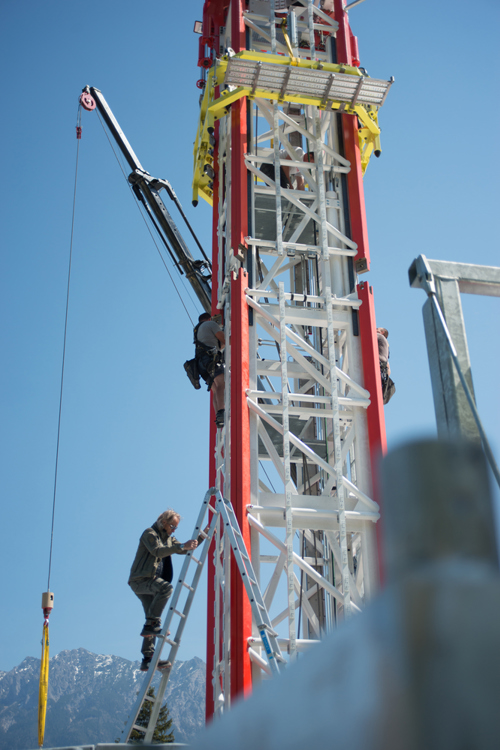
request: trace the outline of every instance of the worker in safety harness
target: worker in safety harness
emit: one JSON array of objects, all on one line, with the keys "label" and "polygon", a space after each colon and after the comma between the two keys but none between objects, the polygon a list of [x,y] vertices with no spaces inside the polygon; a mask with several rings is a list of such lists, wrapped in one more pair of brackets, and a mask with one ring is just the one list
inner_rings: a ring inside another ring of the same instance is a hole
[{"label": "worker in safety harness", "polygon": [[225,344],[225,337],[224,332],[217,322],[206,312],[199,316],[199,321],[194,330],[195,357],[200,375],[207,384],[208,390],[212,392],[214,409],[216,413],[215,423],[219,427],[224,426],[224,358],[223,351]]},{"label": "worker in safety harness", "polygon": [[[280,183],[281,187],[289,189],[304,190],[305,186],[304,178],[298,167],[286,167],[286,160],[291,160],[292,158],[286,149],[281,149],[279,153],[281,165],[280,168]],[[262,163],[260,167],[263,174],[276,181],[275,169],[274,164]],[[295,155],[295,161],[301,161],[306,160],[303,149],[300,147],[293,148]],[[313,161],[308,158],[307,160]]]},{"label": "worker in safety harness", "polygon": [[376,329],[379,356],[383,401],[384,405],[387,404],[394,394],[396,389],[393,381],[390,377],[391,371],[389,361],[388,329],[380,327]]},{"label": "worker in safety harness", "polygon": [[[146,616],[146,621],[141,634],[143,638],[141,671],[147,671],[154,653],[156,636],[161,633],[161,617],[166,604],[173,591],[172,581],[173,571],[171,556],[175,554],[184,554],[196,548],[204,539],[209,527],[195,540],[190,540],[182,544],[173,535],[181,519],[179,514],[170,509],[161,514],[153,525],[145,530],[141,536],[137,552],[131,569],[128,583],[141,602]],[[157,665],[159,669],[167,669],[172,666],[169,662],[160,660]]]}]

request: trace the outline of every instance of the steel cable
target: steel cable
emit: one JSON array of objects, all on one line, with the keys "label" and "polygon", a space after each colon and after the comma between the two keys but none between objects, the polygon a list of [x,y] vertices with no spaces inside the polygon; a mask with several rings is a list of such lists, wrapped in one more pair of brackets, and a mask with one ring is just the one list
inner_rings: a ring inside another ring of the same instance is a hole
[{"label": "steel cable", "polygon": [[[154,243],[164,267],[167,272],[177,294],[193,327],[194,327],[194,323],[181,296],[180,292],[175,283],[164,258],[149,225],[142,211],[136,196],[132,189],[125,172],[120,161],[107,132],[99,112],[96,110],[102,127],[108,141],[113,152],[127,184],[133,196],[135,202],[142,218]],[[186,289],[188,295],[191,301],[195,304],[190,294],[188,289]]]},{"label": "steel cable", "polygon": [[65,319],[61,374],[57,435],[53,500],[51,530],[48,574],[48,578],[47,591],[50,591],[50,582],[52,558],[55,515],[58,469],[61,423],[63,392],[65,363],[67,332],[69,303],[71,272],[74,230],[77,184],[80,140],[81,128],[81,105],[79,105],[77,113],[77,147],[74,188],[73,200],[70,244],[67,287]]}]

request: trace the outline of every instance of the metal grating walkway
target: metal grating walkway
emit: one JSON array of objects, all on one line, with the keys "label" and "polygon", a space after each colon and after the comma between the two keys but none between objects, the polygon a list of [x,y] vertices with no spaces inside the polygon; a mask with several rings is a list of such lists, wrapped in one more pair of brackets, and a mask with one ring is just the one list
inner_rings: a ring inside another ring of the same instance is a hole
[{"label": "metal grating walkway", "polygon": [[318,69],[303,68],[294,66],[270,63],[233,57],[228,62],[224,83],[228,85],[275,93],[281,96],[315,97],[326,104],[330,102],[342,102],[354,106],[358,104],[371,105],[377,107],[382,106],[392,82],[360,76]]}]

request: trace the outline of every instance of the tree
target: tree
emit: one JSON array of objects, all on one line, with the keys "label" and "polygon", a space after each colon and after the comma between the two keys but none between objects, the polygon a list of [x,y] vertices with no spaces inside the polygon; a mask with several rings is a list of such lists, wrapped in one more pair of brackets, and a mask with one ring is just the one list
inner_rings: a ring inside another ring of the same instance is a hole
[{"label": "tree", "polygon": [[[158,720],[153,735],[152,743],[172,743],[175,741],[173,729],[171,731],[172,723],[172,719],[170,719],[168,709],[165,703],[160,710]],[[144,701],[136,721],[137,725],[147,728],[153,705],[152,702],[148,700]],[[130,736],[131,742],[144,740],[144,734],[134,729]],[[155,697],[155,691],[153,687],[149,687],[147,695],[153,698]]]}]

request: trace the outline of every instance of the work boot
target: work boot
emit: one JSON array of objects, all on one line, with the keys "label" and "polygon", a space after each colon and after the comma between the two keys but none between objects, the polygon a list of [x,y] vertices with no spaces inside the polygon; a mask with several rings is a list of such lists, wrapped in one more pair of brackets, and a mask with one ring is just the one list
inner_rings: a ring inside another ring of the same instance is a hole
[{"label": "work boot", "polygon": [[191,383],[197,390],[201,388],[198,372],[198,369],[195,358],[194,360],[189,360],[184,363],[184,368],[189,379]]},{"label": "work boot", "polygon": [[215,422],[217,427],[223,427],[224,425],[225,410],[224,409],[220,409],[216,414]]},{"label": "work boot", "polygon": [[155,637],[161,634],[161,622],[149,622],[147,620],[140,635],[143,637]]},{"label": "work boot", "polygon": [[166,670],[171,668],[172,666],[171,662],[166,660],[160,660],[157,665],[157,669],[162,670]]}]

